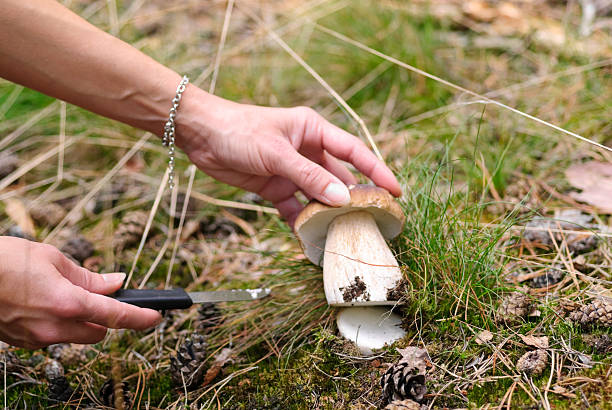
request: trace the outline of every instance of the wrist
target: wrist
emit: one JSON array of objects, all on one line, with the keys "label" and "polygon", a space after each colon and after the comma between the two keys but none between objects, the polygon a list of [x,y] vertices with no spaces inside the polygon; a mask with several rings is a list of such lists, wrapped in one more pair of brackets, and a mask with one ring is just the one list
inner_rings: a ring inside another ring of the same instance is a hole
[{"label": "wrist", "polygon": [[176,118],[176,145],[188,154],[197,150],[206,149],[207,142],[211,136],[219,131],[223,120],[231,106],[237,104],[206,92],[195,85],[189,84],[183,94]]}]

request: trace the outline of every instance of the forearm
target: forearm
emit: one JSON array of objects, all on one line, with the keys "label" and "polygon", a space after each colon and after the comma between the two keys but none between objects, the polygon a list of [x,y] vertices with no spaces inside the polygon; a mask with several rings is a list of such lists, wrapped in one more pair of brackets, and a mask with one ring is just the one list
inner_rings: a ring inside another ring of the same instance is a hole
[{"label": "forearm", "polygon": [[98,29],[54,0],[3,0],[0,6],[0,76],[12,81],[79,106],[105,116],[160,135],[173,97],[180,78],[178,74],[120,40]]}]

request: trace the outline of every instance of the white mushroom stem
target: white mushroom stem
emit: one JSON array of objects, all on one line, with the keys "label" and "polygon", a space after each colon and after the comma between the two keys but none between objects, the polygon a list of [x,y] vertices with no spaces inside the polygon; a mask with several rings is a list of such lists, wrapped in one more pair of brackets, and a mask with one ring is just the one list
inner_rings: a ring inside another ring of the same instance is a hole
[{"label": "white mushroom stem", "polygon": [[355,211],[336,217],[330,224],[325,245],[325,251],[323,265],[324,286],[327,300],[330,305],[341,306],[392,305],[397,302],[388,300],[387,295],[388,291],[395,288],[402,279],[401,271],[394,256],[380,232],[372,214],[366,211]]}]

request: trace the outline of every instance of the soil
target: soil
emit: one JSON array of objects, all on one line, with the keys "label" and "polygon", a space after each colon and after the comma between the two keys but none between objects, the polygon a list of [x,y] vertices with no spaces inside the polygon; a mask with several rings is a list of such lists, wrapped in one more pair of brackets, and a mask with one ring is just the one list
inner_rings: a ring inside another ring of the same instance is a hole
[{"label": "soil", "polygon": [[343,291],[343,298],[345,302],[351,302],[362,296],[364,301],[368,301],[370,298],[369,292],[367,292],[367,287],[365,283],[359,276],[356,276],[353,281],[349,286],[344,288],[340,288],[341,291]]}]

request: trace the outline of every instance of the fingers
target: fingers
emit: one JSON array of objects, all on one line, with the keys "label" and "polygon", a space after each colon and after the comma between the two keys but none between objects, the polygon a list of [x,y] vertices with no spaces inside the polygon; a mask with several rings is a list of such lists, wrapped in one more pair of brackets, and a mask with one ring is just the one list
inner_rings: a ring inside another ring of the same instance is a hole
[{"label": "fingers", "polygon": [[102,294],[109,294],[119,289],[124,281],[126,275],[123,273],[116,273],[100,274],[92,272],[75,264],[75,263],[63,255],[60,255],[54,263],[55,266],[62,275],[75,285],[91,292]]},{"label": "fingers", "polygon": [[350,200],[350,195],[347,187],[340,179],[319,165],[303,156],[296,151],[288,148],[285,152],[276,154],[282,157],[280,160],[275,162],[276,169],[272,170],[278,174],[290,180],[301,189],[304,193],[332,206],[341,206],[347,204]]},{"label": "fingers", "polygon": [[156,325],[161,321],[161,317],[160,313],[154,310],[141,308],[128,304],[120,302],[112,298],[94,293],[87,293],[81,296],[82,307],[82,311],[77,313],[74,317],[76,319],[101,325],[110,328],[127,328],[139,330],[147,329]]},{"label": "fingers", "polygon": [[341,181],[347,185],[357,184],[357,180],[353,174],[348,170],[346,166],[337,159],[326,152],[324,152],[323,161],[322,159],[321,163],[324,167],[333,174],[337,176]]},{"label": "fingers", "polygon": [[93,344],[103,340],[107,333],[107,328],[87,322],[65,321],[44,321],[35,325],[24,340],[19,344],[32,348],[41,348],[52,344],[63,343]]},{"label": "fingers", "polygon": [[351,163],[361,172],[376,184],[386,189],[392,194],[396,196],[401,196],[401,188],[396,178],[388,167],[374,155],[361,140],[321,118],[322,123],[320,129],[322,133],[321,140],[322,148],[335,157]]},{"label": "fingers", "polygon": [[281,202],[275,203],[275,207],[279,210],[280,215],[284,218],[289,226],[293,229],[295,221],[298,215],[304,207],[300,201],[294,196],[291,197]]}]

